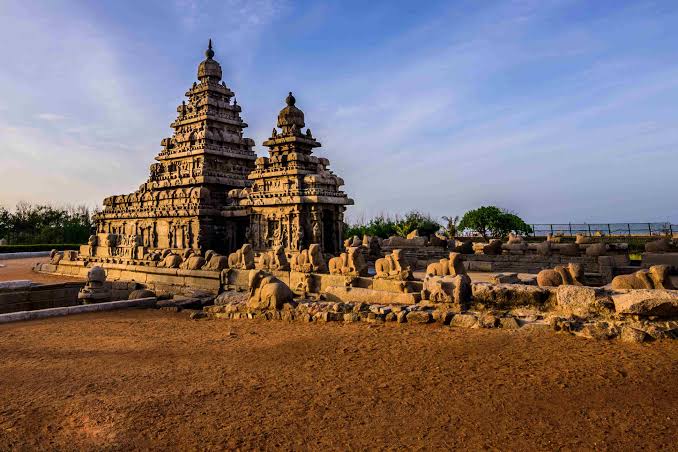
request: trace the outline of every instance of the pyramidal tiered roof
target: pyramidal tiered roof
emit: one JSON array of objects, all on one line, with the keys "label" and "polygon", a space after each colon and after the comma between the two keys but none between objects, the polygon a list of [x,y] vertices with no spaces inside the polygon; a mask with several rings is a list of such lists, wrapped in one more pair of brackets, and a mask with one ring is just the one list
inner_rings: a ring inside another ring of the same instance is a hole
[{"label": "pyramidal tiered roof", "polygon": [[245,190],[239,194],[242,198],[241,205],[276,205],[294,203],[314,203],[346,205],[354,204],[340,188],[344,183],[343,179],[335,175],[328,167],[330,163],[328,159],[312,155],[314,149],[322,145],[313,137],[310,129],[302,130],[305,126],[304,114],[296,105],[296,100],[291,91],[286,99],[287,106],[280,111],[277,121],[277,126],[281,132],[274,128],[271,137],[262,144],[269,148],[270,157],[261,157],[256,160],[256,167],[247,177],[253,182],[251,188]]},{"label": "pyramidal tiered roof", "polygon": [[[205,241],[205,216],[220,217],[223,206],[228,202],[228,190],[249,186],[247,176],[254,167],[256,155],[252,149],[254,141],[243,136],[243,130],[247,125],[240,116],[241,109],[234,97],[234,93],[222,81],[222,68],[215,59],[210,39],[205,59],[198,65],[198,79],[186,93],[187,101],[183,101],[177,108],[177,119],[170,125],[174,130],[173,136],[161,140],[162,149],[151,166],[149,179],[131,194],[107,197],[104,201],[104,210],[97,216],[98,232],[118,234],[122,236],[139,235],[142,229],[144,246],[166,248],[197,248],[214,243],[217,239]],[[160,218],[169,219],[151,227],[136,221],[140,219],[156,220]],[[179,229],[181,238],[172,235]],[[135,220],[121,223],[121,219]]]},{"label": "pyramidal tiered roof", "polygon": [[[222,71],[218,62],[213,59],[214,52],[210,41],[205,60],[200,63],[198,70],[198,81],[186,93],[189,102],[183,102],[177,107],[178,117],[171,125],[174,130],[173,136],[161,140],[162,150],[154,159],[158,162],[151,165],[149,178],[137,191],[129,195],[113,196],[105,198],[103,216],[111,214],[144,214],[155,217],[162,209],[157,201],[168,198],[176,200],[167,210],[180,207],[197,215],[196,209],[213,208],[219,209],[224,203],[227,190],[237,187],[242,188],[248,185],[247,176],[253,167],[256,155],[252,149],[254,143],[252,139],[243,137],[243,129],[248,126],[240,117],[241,108],[234,97],[234,93],[221,81]],[[187,196],[193,197],[190,201],[182,202]]]}]

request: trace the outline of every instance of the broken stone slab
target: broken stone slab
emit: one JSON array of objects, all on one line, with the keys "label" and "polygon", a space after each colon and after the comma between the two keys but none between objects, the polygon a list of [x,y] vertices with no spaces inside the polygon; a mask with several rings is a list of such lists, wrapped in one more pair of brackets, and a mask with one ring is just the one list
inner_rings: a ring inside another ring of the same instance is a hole
[{"label": "broken stone slab", "polygon": [[623,293],[613,294],[612,297],[616,313],[624,315],[634,315],[646,317],[652,316],[661,317],[671,317],[678,316],[678,291],[661,289],[635,289]]},{"label": "broken stone slab", "polygon": [[471,328],[476,327],[478,323],[478,320],[476,316],[472,314],[457,314],[451,319],[450,326],[454,327]]},{"label": "broken stone slab", "polygon": [[138,307],[154,307],[156,302],[156,298],[144,298],[135,300],[125,300],[84,305],[46,309],[30,311],[23,311],[5,314],[0,314],[0,323],[8,323],[17,321],[34,320],[42,319],[52,317],[86,313]]},{"label": "broken stone slab", "polygon": [[612,305],[607,297],[602,294],[601,290],[597,290],[591,287],[567,285],[556,287],[556,292],[557,310],[567,316],[576,316],[584,318],[604,313],[609,313],[612,309]]},{"label": "broken stone slab", "polygon": [[407,315],[407,323],[414,323],[425,324],[429,323],[433,321],[433,319],[430,312],[426,311],[410,311]]},{"label": "broken stone slab", "polygon": [[650,337],[647,333],[639,329],[634,328],[629,326],[624,326],[621,331],[620,338],[623,342],[637,343],[641,343],[647,341]]},{"label": "broken stone slab", "polygon": [[20,290],[29,288],[35,285],[31,280],[13,280],[9,281],[4,281],[0,282],[0,291]]},{"label": "broken stone slab", "polygon": [[484,282],[477,282],[472,284],[473,298],[473,302],[492,307],[502,309],[511,308],[521,306],[528,306],[541,307],[548,301],[551,296],[551,290],[535,286],[516,284],[492,284]]},{"label": "broken stone slab", "polygon": [[374,290],[365,288],[351,287],[330,286],[325,289],[324,295],[327,300],[335,302],[354,303],[380,304],[385,305],[412,305],[420,301],[421,295],[417,293],[398,293]]}]

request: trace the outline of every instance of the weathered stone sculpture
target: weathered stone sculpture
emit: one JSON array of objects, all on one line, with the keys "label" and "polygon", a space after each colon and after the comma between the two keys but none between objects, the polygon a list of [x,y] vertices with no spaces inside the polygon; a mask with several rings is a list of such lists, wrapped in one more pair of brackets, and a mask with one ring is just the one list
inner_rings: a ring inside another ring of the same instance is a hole
[{"label": "weathered stone sculpture", "polygon": [[654,241],[646,243],[644,247],[645,252],[660,253],[666,252],[670,251],[671,243],[668,238],[661,238],[661,239]]},{"label": "weathered stone sculpture", "polygon": [[329,264],[329,270],[330,274],[353,276],[368,276],[368,266],[364,254],[364,248],[361,246],[348,248],[346,252],[337,257],[330,259]]},{"label": "weathered stone sculpture", "polygon": [[206,260],[202,256],[195,254],[191,254],[180,264],[179,268],[183,269],[192,270],[198,270],[202,268],[206,264]]},{"label": "weathered stone sculpture", "polygon": [[595,239],[589,236],[582,234],[576,234],[575,243],[578,245],[587,244],[591,244],[595,242]]},{"label": "weathered stone sculpture", "polygon": [[174,253],[170,250],[164,250],[162,256],[162,261],[158,265],[159,267],[168,268],[179,268],[183,260],[179,254]]},{"label": "weathered stone sculpture", "polygon": [[472,293],[471,280],[466,271],[459,253],[451,252],[449,259],[443,259],[438,263],[430,264],[427,268],[426,275],[423,282],[423,288],[421,294],[422,299],[431,301],[437,303],[443,303],[452,304],[455,310],[460,311],[466,309],[471,300]]},{"label": "weathered stone sculpture", "polygon": [[284,248],[281,246],[275,246],[272,250],[261,254],[257,267],[258,268],[273,271],[290,271],[290,266],[286,256]]},{"label": "weathered stone sculpture", "polygon": [[578,245],[574,243],[565,243],[560,245],[559,246],[558,248],[560,256],[561,255],[570,257],[579,256],[580,252],[580,249]]},{"label": "weathered stone sculpture", "polygon": [[261,270],[250,272],[249,279],[249,291],[250,295],[247,302],[248,308],[252,310],[280,310],[285,303],[292,303],[294,295],[290,288],[277,278]]},{"label": "weathered stone sculpture", "polygon": [[392,251],[392,253],[387,255],[383,258],[377,259],[375,263],[376,278],[391,279],[403,281],[408,281],[413,279],[412,272],[410,266],[404,264],[402,257],[402,250],[396,249]]},{"label": "weathered stone sculpture", "polygon": [[669,277],[669,266],[665,265],[655,265],[646,270],[641,270],[629,275],[618,275],[612,280],[611,287],[614,289],[666,289],[673,290],[675,289]]},{"label": "weathered stone sculpture", "polygon": [[50,260],[50,264],[56,265],[57,264],[62,260],[63,256],[63,254],[59,252],[55,249],[52,249],[49,254]]},{"label": "weathered stone sculpture", "polygon": [[344,240],[344,248],[347,249],[353,247],[355,247],[362,246],[362,242],[358,236],[354,236]]},{"label": "weathered stone sculpture", "polygon": [[589,256],[595,257],[602,256],[606,254],[608,250],[608,248],[607,244],[603,243],[593,243],[586,248],[586,255]]},{"label": "weathered stone sculpture", "polygon": [[362,245],[367,251],[368,257],[372,259],[380,258],[381,254],[381,247],[379,238],[375,236],[364,235],[362,241]]},{"label": "weathered stone sculpture", "polygon": [[502,241],[498,239],[492,239],[489,243],[483,247],[483,254],[490,255],[498,255],[502,254]]},{"label": "weathered stone sculpture", "polygon": [[218,254],[212,250],[208,250],[205,254],[205,258],[206,262],[202,269],[210,271],[220,271],[224,269],[228,268],[228,257]]},{"label": "weathered stone sculpture", "polygon": [[539,272],[537,276],[537,283],[539,287],[555,287],[563,285],[574,285],[581,286],[583,285],[584,271],[580,263],[569,263],[567,267],[561,266],[557,266],[552,269],[546,269]]},{"label": "weathered stone sculpture", "polygon": [[465,240],[463,241],[457,240],[454,241],[454,246],[452,249],[452,251],[462,254],[474,254],[473,245],[472,240]]},{"label": "weathered stone sculpture", "polygon": [[506,242],[510,245],[519,245],[525,243],[525,241],[523,237],[512,232],[510,232],[508,236],[508,241]]},{"label": "weathered stone sculpture", "polygon": [[427,265],[426,274],[428,276],[455,276],[459,274],[466,274],[465,268],[463,265],[461,254],[456,252],[450,252],[448,259],[442,259],[438,262]]},{"label": "weathered stone sculpture", "polygon": [[105,285],[106,277],[106,272],[101,266],[94,266],[87,272],[87,281],[84,287],[78,292],[78,299],[86,304],[110,301],[111,295],[111,289]]},{"label": "weathered stone sculpture", "polygon": [[552,243],[555,243],[554,242],[550,240],[546,240],[546,241],[540,243],[535,246],[535,249],[538,255],[545,256],[550,256],[552,253]]},{"label": "weathered stone sculpture", "polygon": [[251,244],[244,244],[241,248],[235,252],[230,254],[228,258],[228,267],[232,269],[236,269],[247,270],[255,268],[254,253]]},{"label": "weathered stone sculpture", "polygon": [[308,250],[303,250],[292,257],[291,266],[291,271],[306,273],[326,273],[328,270],[327,266],[319,245],[317,244],[311,244]]}]

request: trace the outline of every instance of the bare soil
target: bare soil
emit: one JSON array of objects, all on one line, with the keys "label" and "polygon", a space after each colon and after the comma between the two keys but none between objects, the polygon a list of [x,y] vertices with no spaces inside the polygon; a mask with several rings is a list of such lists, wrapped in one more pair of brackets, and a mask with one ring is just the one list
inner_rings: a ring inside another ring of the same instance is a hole
[{"label": "bare soil", "polygon": [[32,270],[33,265],[38,262],[45,263],[50,261],[49,257],[33,257],[35,258],[12,259],[0,260],[0,281],[21,280],[31,280],[37,283],[47,284],[54,283],[74,281],[83,281],[83,279],[74,277],[46,274],[34,272]]},{"label": "bare soil", "polygon": [[542,450],[565,449],[628,450],[676,450],[678,440],[677,341],[642,344],[591,341],[534,327],[514,331],[454,329],[437,325],[311,324],[248,320],[189,320],[186,314],[146,310],[130,310],[0,325],[0,450],[17,449],[182,449],[285,449],[344,450],[373,448]]}]

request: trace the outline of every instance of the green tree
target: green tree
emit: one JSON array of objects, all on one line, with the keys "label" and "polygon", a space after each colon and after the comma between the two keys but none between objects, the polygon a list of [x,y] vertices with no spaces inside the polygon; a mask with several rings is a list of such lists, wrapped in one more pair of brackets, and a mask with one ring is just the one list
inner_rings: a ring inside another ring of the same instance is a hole
[{"label": "green tree", "polygon": [[418,230],[421,236],[429,236],[437,232],[441,229],[441,225],[429,215],[416,211],[411,211],[402,218],[397,220],[395,226],[395,230],[396,234],[402,237],[406,237],[407,235],[415,230]]},{"label": "green tree", "polygon": [[446,223],[445,230],[445,234],[448,238],[453,239],[457,234],[458,230],[459,216],[450,217],[446,216],[441,217]]},{"label": "green tree", "polygon": [[481,206],[483,207],[466,212],[459,223],[458,230],[471,230],[487,238],[489,235],[496,238],[504,237],[511,232],[522,234],[528,234],[532,232],[532,228],[528,225],[519,217],[515,214],[495,206]]}]

